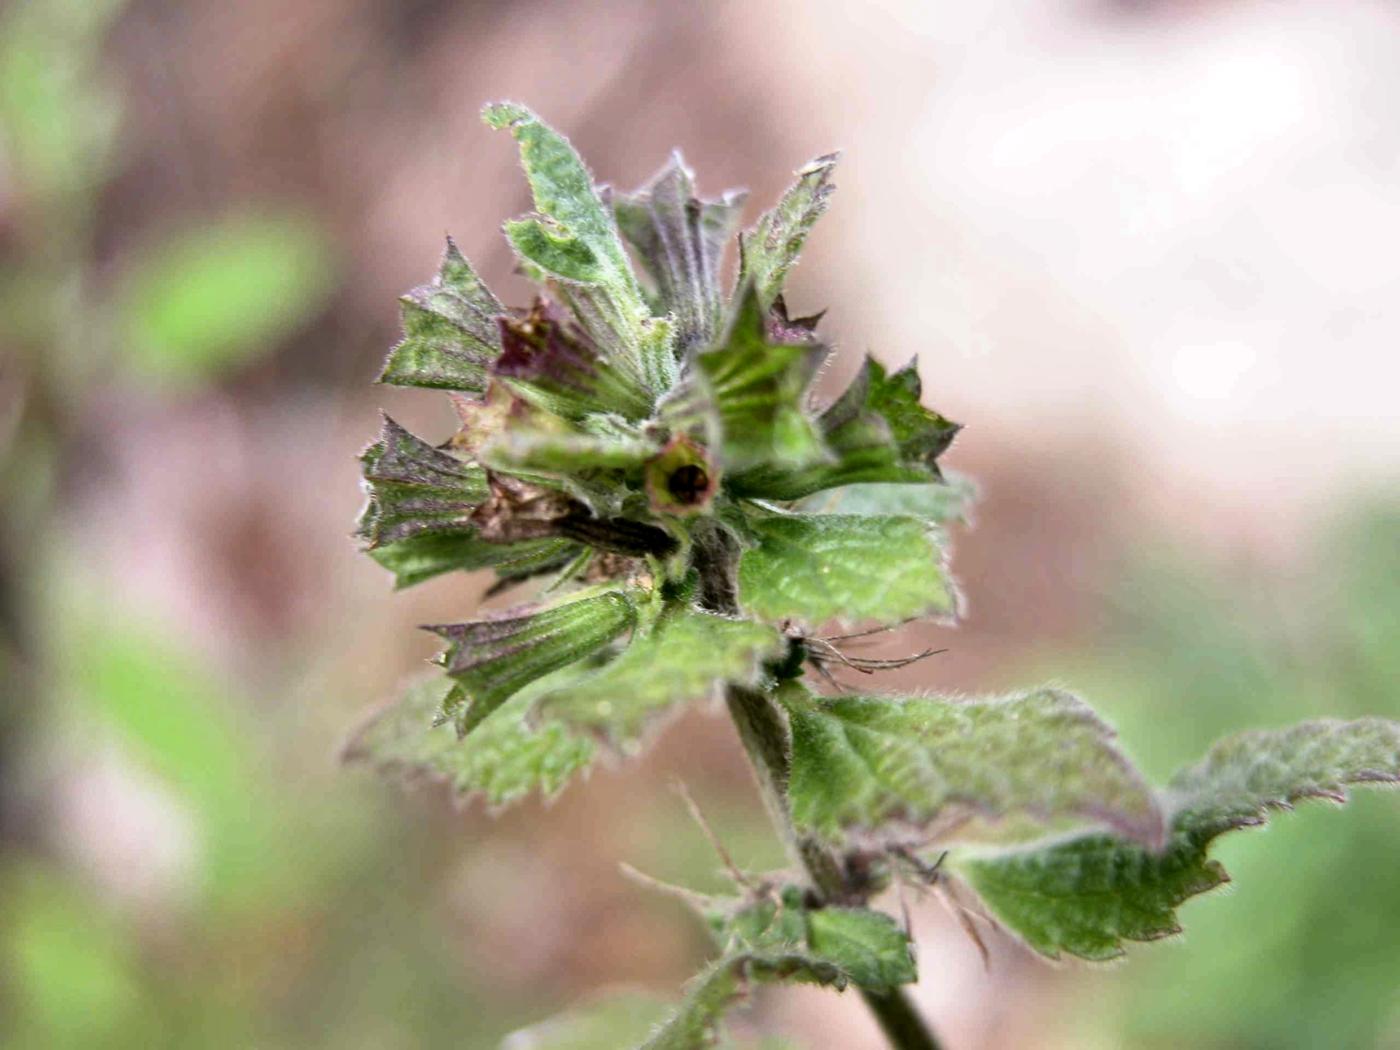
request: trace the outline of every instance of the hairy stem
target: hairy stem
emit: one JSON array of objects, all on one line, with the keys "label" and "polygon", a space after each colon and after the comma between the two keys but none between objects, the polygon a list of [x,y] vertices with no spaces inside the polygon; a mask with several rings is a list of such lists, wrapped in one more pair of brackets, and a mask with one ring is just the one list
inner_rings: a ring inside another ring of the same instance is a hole
[{"label": "hairy stem", "polygon": [[[770,695],[754,690],[731,686],[726,695],[728,707],[756,773],[767,808],[776,827],[823,901],[839,902],[851,896],[840,859],[819,843],[799,837],[790,819],[787,798],[789,774],[790,731],[786,720]],[[938,1042],[902,989],[880,994],[861,989],[861,993],[893,1050],[939,1050]]]}]

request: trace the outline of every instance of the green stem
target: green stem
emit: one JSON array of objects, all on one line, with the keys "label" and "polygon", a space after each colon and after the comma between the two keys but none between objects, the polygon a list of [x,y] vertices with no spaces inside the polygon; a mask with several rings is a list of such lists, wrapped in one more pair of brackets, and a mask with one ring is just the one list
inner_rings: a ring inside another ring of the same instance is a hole
[{"label": "green stem", "polygon": [[[826,901],[840,901],[849,895],[840,859],[819,843],[799,837],[790,818],[787,798],[789,774],[790,732],[786,719],[771,696],[754,690],[731,687],[726,696],[729,709],[759,781],[767,810],[794,857],[798,860],[818,894]],[[902,989],[880,994],[862,989],[861,994],[893,1050],[939,1050],[938,1042]]]}]

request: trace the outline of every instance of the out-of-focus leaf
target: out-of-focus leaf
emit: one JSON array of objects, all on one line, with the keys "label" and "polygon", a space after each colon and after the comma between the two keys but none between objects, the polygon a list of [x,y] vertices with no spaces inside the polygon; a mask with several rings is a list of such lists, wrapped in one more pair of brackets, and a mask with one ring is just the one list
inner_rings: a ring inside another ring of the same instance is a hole
[{"label": "out-of-focus leaf", "polygon": [[957,866],[995,917],[1037,951],[1054,959],[1065,953],[1096,961],[1124,954],[1124,941],[1151,941],[1181,932],[1175,908],[1189,898],[1229,881],[1222,866],[1207,856],[1212,840],[1229,830],[1263,824],[1271,809],[1287,808],[1307,797],[1344,801],[1348,784],[1400,782],[1400,722],[1366,719],[1352,722],[1326,720],[1303,723],[1285,730],[1244,732],[1218,743],[1201,762],[1176,774],[1165,796],[1174,807],[1168,848],[1159,854],[1106,835],[1090,835],[1041,847],[962,859]]},{"label": "out-of-focus leaf", "polygon": [[126,275],[117,304],[124,334],[126,359],[134,370],[154,380],[186,385],[208,380],[271,349],[321,308],[334,282],[333,262],[323,236],[307,218],[291,214],[280,216],[247,216],[189,228],[170,236],[144,254]]},{"label": "out-of-focus leaf", "polygon": [[753,229],[743,236],[741,243],[740,287],[751,280],[766,311],[781,293],[788,271],[797,260],[810,229],[825,211],[835,187],[830,180],[839,155],[833,153],[816,158],[797,172],[798,180],[773,209],[763,215]]},{"label": "out-of-focus leaf", "polygon": [[502,1042],[500,1050],[616,1050],[636,1046],[646,1040],[657,1024],[667,1017],[671,1007],[662,1000],[644,994],[619,994],[593,1002],[581,1005],[540,1023],[514,1032]]},{"label": "out-of-focus leaf", "polygon": [[619,590],[594,596],[575,598],[530,613],[425,628],[445,638],[449,645],[439,660],[458,685],[443,711],[463,736],[474,729],[506,700],[528,683],[595,653],[635,625],[636,612],[631,600]]},{"label": "out-of-focus leaf", "polygon": [[1115,744],[1115,733],[1079,699],[1053,688],[993,699],[959,700],[928,697],[852,696],[817,698],[797,683],[787,683],[779,694],[792,726],[792,768],[789,790],[793,821],[802,832],[838,841],[851,834],[863,840],[922,839],[930,832],[947,834],[969,816],[994,820],[1023,817],[1052,822],[1067,819],[1107,826],[1151,848],[1161,843],[1164,833],[1163,818],[1155,794]]},{"label": "out-of-focus leaf", "polygon": [[753,518],[749,524],[756,544],[741,555],[738,572],[741,605],[751,614],[772,622],[792,619],[814,626],[836,619],[848,622],[870,621],[897,623],[919,615],[947,615],[956,611],[954,589],[944,570],[944,556],[935,530],[916,518],[845,515],[771,515]]},{"label": "out-of-focus leaf", "polygon": [[918,979],[911,943],[904,930],[888,915],[866,908],[828,906],[807,907],[802,887],[790,886],[775,897],[737,902],[715,901],[709,916],[713,933],[727,954],[746,950],[764,953],[787,952],[802,954],[838,969],[843,980],[873,991],[885,992]]},{"label": "out-of-focus leaf", "polygon": [[591,764],[595,751],[594,743],[554,721],[536,720],[533,727],[525,723],[538,689],[558,688],[578,674],[568,667],[519,692],[486,717],[470,736],[461,740],[452,726],[436,724],[444,704],[455,683],[437,676],[411,686],[400,701],[382,711],[356,733],[345,750],[346,760],[363,762],[408,777],[447,781],[462,796],[482,795],[491,805],[505,805],[535,790],[547,797],[557,794],[575,773]]},{"label": "out-of-focus leaf", "polygon": [[745,193],[731,191],[718,200],[708,201],[696,198],[693,176],[678,151],[648,184],[632,194],[613,194],[612,204],[622,233],[636,251],[642,265],[658,287],[662,312],[671,312],[676,318],[676,347],[678,354],[709,345],[718,332],[724,306],[719,282],[725,246],[736,230],[741,217]]},{"label": "out-of-focus leaf", "polygon": [[786,646],[783,637],[773,628],[749,621],[733,620],[685,606],[664,612],[650,632],[635,639],[620,656],[590,677],[542,697],[541,710],[568,723],[593,730],[621,748],[633,747],[650,720],[677,704],[714,697],[726,683],[754,686],[762,676],[764,662],[776,658]]},{"label": "out-of-focus leaf", "polygon": [[414,288],[400,299],[404,338],[390,352],[378,381],[388,384],[476,392],[485,390],[487,370],[501,353],[501,340],[497,319],[507,311],[483,283],[449,236],[441,265],[431,283]]},{"label": "out-of-focus leaf", "polygon": [[491,567],[504,579],[524,578],[563,566],[578,554],[580,548],[570,541],[554,538],[539,539],[510,544],[486,542],[473,532],[455,533],[424,533],[372,549],[368,552],[372,559],[395,576],[395,589],[404,589],[450,571],[468,571]]},{"label": "out-of-focus leaf", "polygon": [[800,513],[872,516],[908,516],[941,525],[958,522],[967,522],[970,508],[977,495],[977,487],[967,476],[948,474],[943,482],[915,484],[885,483],[866,483],[846,485],[809,496],[793,508]]},{"label": "out-of-focus leaf", "polygon": [[[568,285],[571,303],[585,327],[600,346],[620,348],[623,358],[612,363],[628,369],[656,394],[670,387],[676,373],[669,340],[669,326],[654,326],[619,235],[613,212],[601,200],[587,169],[568,141],[523,106],[502,102],[486,106],[482,116],[492,128],[508,128],[519,144],[523,166],[540,216],[507,222],[506,234],[522,257]],[[649,333],[665,329],[668,338],[658,343]]]},{"label": "out-of-focus leaf", "polygon": [[723,346],[697,356],[698,373],[717,413],[723,441],[723,462],[727,471],[739,472],[761,464],[796,468],[825,459],[828,453],[805,407],[806,391],[827,350],[811,341],[789,344],[770,341],[763,312],[752,286],[745,289]]},{"label": "out-of-focus leaf", "polygon": [[471,514],[490,495],[485,469],[444,450],[434,448],[385,416],[379,440],[361,454],[362,471],[369,501],[359,520],[358,534],[371,549],[425,534],[472,533]]}]

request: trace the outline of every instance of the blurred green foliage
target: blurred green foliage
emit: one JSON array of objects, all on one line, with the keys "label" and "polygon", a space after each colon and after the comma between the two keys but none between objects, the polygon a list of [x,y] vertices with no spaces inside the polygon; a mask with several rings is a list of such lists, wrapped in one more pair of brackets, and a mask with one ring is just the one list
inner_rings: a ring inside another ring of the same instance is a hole
[{"label": "blurred green foliage", "polygon": [[[1135,947],[1125,968],[1087,978],[1096,1003],[1114,1003],[1114,1010],[1082,1010],[1084,1026],[1136,1047],[1400,1047],[1400,941],[1392,929],[1400,904],[1400,825],[1386,792],[1358,792],[1340,813],[1316,802],[1273,819],[1267,829],[1229,836],[1216,848],[1239,893],[1226,888],[1183,907],[1184,938],[1168,944]],[[1378,502],[1351,511],[1319,544],[1309,570],[1285,576],[1175,558],[1149,558],[1129,572],[1118,593],[1117,629],[1085,653],[1083,665],[1067,673],[1062,653],[1054,669],[1096,700],[1149,772],[1160,778],[1230,728],[1280,725],[1316,716],[1400,716],[1400,503]]]},{"label": "blurred green foliage", "polygon": [[263,352],[312,315],[323,302],[331,286],[330,254],[317,227],[302,216],[294,215],[240,215],[169,234],[131,265],[117,305],[125,338],[127,365],[139,375],[182,386],[206,378]]}]

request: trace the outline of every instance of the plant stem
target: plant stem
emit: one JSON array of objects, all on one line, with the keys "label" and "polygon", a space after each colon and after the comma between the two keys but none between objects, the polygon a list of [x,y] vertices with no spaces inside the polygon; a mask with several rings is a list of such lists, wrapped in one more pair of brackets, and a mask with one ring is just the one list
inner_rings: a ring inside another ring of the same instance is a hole
[{"label": "plant stem", "polygon": [[[760,785],[766,808],[788,847],[823,900],[840,901],[849,895],[840,859],[818,843],[800,838],[790,819],[787,797],[790,766],[790,731],[786,720],[771,696],[754,690],[731,686],[726,695],[728,706]],[[938,1042],[901,988],[881,995],[864,989],[860,992],[893,1050],[939,1050]]]}]

